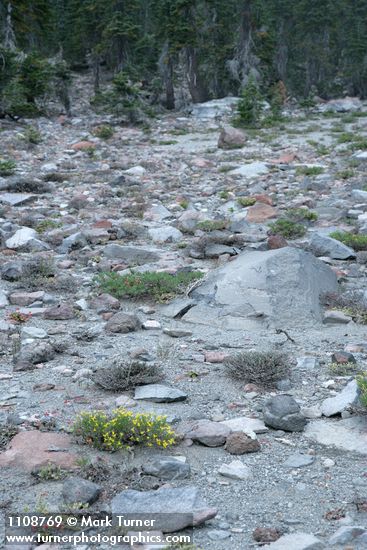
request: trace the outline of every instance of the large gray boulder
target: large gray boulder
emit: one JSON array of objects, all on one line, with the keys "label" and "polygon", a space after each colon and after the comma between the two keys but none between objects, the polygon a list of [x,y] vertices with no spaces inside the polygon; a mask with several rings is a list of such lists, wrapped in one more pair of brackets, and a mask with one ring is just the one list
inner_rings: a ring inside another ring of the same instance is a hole
[{"label": "large gray boulder", "polygon": [[231,330],[257,330],[261,327],[278,327],[282,328],[313,325],[322,321],[322,312],[319,300],[320,294],[337,291],[338,286],[336,276],[330,268],[311,254],[295,248],[287,247],[268,251],[243,252],[233,261],[211,272],[201,285],[192,291],[191,295],[196,301],[197,305],[193,307],[181,318],[185,321],[210,325]]},{"label": "large gray boulder", "polygon": [[202,500],[196,487],[192,486],[186,486],[188,487],[168,488],[163,487],[156,491],[147,491],[125,490],[115,496],[111,502],[111,508],[112,514],[125,515],[140,517],[143,515],[155,520],[154,526],[154,530],[160,530],[164,532],[175,532],[190,526],[196,526],[214,517],[217,512],[215,508],[211,508]]}]

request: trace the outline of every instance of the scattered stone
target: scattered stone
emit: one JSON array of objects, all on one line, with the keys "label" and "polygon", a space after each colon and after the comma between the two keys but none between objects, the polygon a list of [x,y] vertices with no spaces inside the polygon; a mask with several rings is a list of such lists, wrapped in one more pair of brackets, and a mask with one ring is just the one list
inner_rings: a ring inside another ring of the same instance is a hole
[{"label": "scattered stone", "polygon": [[8,450],[0,454],[0,467],[5,467],[20,468],[27,471],[31,471],[35,468],[46,465],[50,463],[65,469],[71,469],[76,467],[77,455],[70,453],[71,440],[69,435],[52,432],[42,432],[37,430],[20,432],[14,436],[10,443]]},{"label": "scattered stone", "polygon": [[0,203],[4,203],[9,205],[12,206],[20,206],[25,204],[31,202],[37,198],[37,195],[26,193],[4,193],[0,194]]},{"label": "scattered stone", "polygon": [[332,354],[331,359],[332,363],[342,364],[351,363],[356,363],[356,360],[353,354],[346,351],[339,351]]},{"label": "scattered stone", "polygon": [[18,262],[14,261],[15,262],[8,262],[4,264],[1,268],[1,273],[2,279],[9,281],[15,281],[19,280],[22,276],[22,264]]},{"label": "scattered stone", "polygon": [[132,265],[130,264],[140,265],[151,262],[156,262],[159,258],[157,251],[145,248],[132,246],[124,246],[116,244],[107,244],[104,248],[103,252],[106,257],[111,259],[115,259],[124,260],[127,264]]},{"label": "scattered stone", "polygon": [[251,474],[249,467],[245,465],[239,460],[235,460],[228,464],[223,464],[218,471],[219,474],[225,477],[228,477],[232,479],[240,480],[244,480],[249,478]]},{"label": "scattered stone", "polygon": [[101,491],[101,487],[95,483],[85,479],[78,477],[71,477],[66,480],[63,484],[62,491],[62,495],[65,502],[69,504],[74,504],[78,503],[87,504],[92,504],[97,501],[100,495]]},{"label": "scattered stone", "polygon": [[144,322],[143,321],[142,327],[143,329],[148,330],[154,330],[161,329],[161,323],[160,325],[159,321],[153,320],[148,320]]},{"label": "scattered stone", "polygon": [[21,349],[20,353],[16,357],[15,363],[14,370],[19,371],[27,370],[31,369],[38,364],[47,362],[53,359],[55,355],[55,350],[49,343],[45,342],[36,342],[28,345]]},{"label": "scattered stone", "polygon": [[224,126],[221,130],[220,135],[218,141],[218,147],[222,149],[229,149],[240,148],[244,146],[248,138],[245,132],[239,129],[234,128],[230,126]]},{"label": "scattered stone", "polygon": [[359,526],[350,526],[342,526],[331,536],[328,543],[332,546],[339,545],[343,545],[355,541],[356,537],[357,537],[365,533],[367,530],[365,527]]},{"label": "scattered stone", "polygon": [[228,427],[231,431],[236,432],[242,432],[248,435],[255,433],[265,433],[269,431],[269,430],[261,419],[246,417],[239,417],[226,420],[220,423]]},{"label": "scattered stone", "polygon": [[153,228],[149,229],[148,233],[152,240],[156,243],[167,243],[178,242],[182,240],[183,236],[181,231],[174,227],[168,226],[163,226],[165,227]]},{"label": "scattered stone", "polygon": [[351,322],[352,318],[348,315],[346,315],[343,311],[333,310],[329,310],[324,313],[323,322],[325,324],[347,324]]},{"label": "scattered stone", "polygon": [[33,240],[38,236],[37,232],[33,229],[28,227],[23,227],[16,231],[14,235],[10,238],[6,240],[6,244],[7,248],[16,250],[25,249],[29,243]]},{"label": "scattered stone", "polygon": [[193,335],[192,331],[181,329],[164,328],[162,332],[174,338],[180,338],[189,337]]},{"label": "scattered stone", "polygon": [[316,537],[314,535],[300,532],[296,532],[298,533],[294,533],[281,536],[277,541],[263,547],[263,548],[271,550],[321,550],[325,548],[324,544]]},{"label": "scattered stone", "polygon": [[222,363],[228,358],[229,354],[225,352],[211,351],[207,351],[205,353],[204,352],[205,362],[212,363]]},{"label": "scattered stone", "polygon": [[9,299],[10,303],[14,305],[24,306],[28,306],[35,302],[39,301],[43,301],[45,295],[45,291],[38,291],[36,292],[27,293],[25,292],[18,292],[10,294]]},{"label": "scattered stone", "polygon": [[142,466],[144,473],[157,477],[161,479],[169,480],[182,479],[189,477],[190,473],[190,466],[181,460],[174,457],[153,457],[146,462]]},{"label": "scattered stone", "polygon": [[260,443],[257,439],[253,439],[242,432],[233,432],[228,435],[226,440],[225,449],[228,453],[235,455],[241,455],[260,451],[261,449]]},{"label": "scattered stone", "polygon": [[[246,221],[253,223],[261,223],[273,218],[277,217],[277,211],[273,207],[263,203],[256,203],[256,204],[248,208],[247,216],[246,217]],[[281,248],[280,246],[276,248]]]},{"label": "scattered stone", "polygon": [[190,429],[185,433],[186,438],[196,441],[206,446],[211,447],[218,447],[223,445],[226,441],[227,436],[230,434],[231,430],[230,428],[221,423],[209,421],[210,420],[200,420],[192,425]]},{"label": "scattered stone", "polygon": [[109,294],[104,293],[92,299],[89,304],[91,308],[97,310],[98,314],[109,312],[113,310],[119,310],[121,305],[120,301]]},{"label": "scattered stone", "polygon": [[259,161],[243,165],[229,172],[230,175],[236,175],[250,178],[253,177],[268,173],[269,169],[265,163]]},{"label": "scattered stone", "polygon": [[187,487],[169,488],[163,487],[156,491],[141,491],[129,490],[123,491],[115,496],[111,502],[111,510],[113,514],[125,515],[142,514],[148,516],[154,514],[155,521],[154,528],[167,532],[173,532],[181,530],[192,525],[196,526],[201,524],[216,516],[217,512],[215,508],[210,507],[202,500],[196,487],[192,486],[185,486]]},{"label": "scattered stone", "polygon": [[118,312],[110,318],[106,324],[105,329],[106,331],[114,333],[126,333],[133,332],[140,329],[142,326],[141,320],[139,318],[136,314],[120,312]]},{"label": "scattered stone", "polygon": [[59,304],[55,306],[48,308],[44,313],[44,318],[50,320],[66,320],[73,319],[75,316],[74,308],[70,305],[65,303],[63,304]]},{"label": "scattered stone", "polygon": [[340,413],[350,406],[355,405],[359,402],[359,391],[358,386],[356,380],[351,380],[339,394],[334,397],[328,398],[324,400],[321,406],[321,411],[323,415],[329,417]]},{"label": "scattered stone", "polygon": [[315,461],[315,457],[309,454],[295,453],[287,458],[287,460],[282,465],[288,468],[300,468],[305,467],[311,465]]},{"label": "scattered stone", "polygon": [[46,331],[42,329],[36,327],[28,326],[23,326],[22,329],[21,333],[22,337],[28,338],[43,339],[48,337],[48,335]]},{"label": "scattered stone", "polygon": [[187,394],[183,392],[178,389],[158,384],[153,384],[149,385],[141,386],[135,389],[134,399],[139,400],[146,400],[159,403],[168,402],[166,403],[172,402],[183,401],[187,398]]},{"label": "scattered stone", "polygon": [[319,233],[313,233],[310,243],[310,251],[317,256],[328,256],[333,259],[338,259],[343,260],[356,258],[356,254],[353,249],[345,245],[339,241],[330,237],[325,236]]},{"label": "scattered stone", "polygon": [[293,397],[286,395],[278,395],[266,401],[264,409],[264,421],[266,425],[278,430],[281,430],[293,432],[303,431],[304,428],[307,422],[305,418],[300,411],[300,407]]}]

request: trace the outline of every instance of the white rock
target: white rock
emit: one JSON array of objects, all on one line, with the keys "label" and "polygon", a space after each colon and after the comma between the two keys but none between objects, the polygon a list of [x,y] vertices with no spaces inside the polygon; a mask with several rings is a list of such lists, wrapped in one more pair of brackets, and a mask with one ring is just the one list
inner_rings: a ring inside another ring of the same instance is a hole
[{"label": "white rock", "polygon": [[309,423],[306,427],[304,434],[307,437],[321,444],[329,446],[335,446],[336,448],[351,452],[354,451],[367,456],[366,417],[355,417],[344,419],[339,421],[321,420],[316,420]]},{"label": "white rock", "polygon": [[17,230],[15,234],[10,238],[6,240],[6,244],[7,248],[12,249],[16,249],[20,248],[25,245],[30,241],[38,236],[37,232],[33,229],[28,227],[22,227],[21,229]]},{"label": "white rock", "polygon": [[57,172],[58,170],[58,168],[56,164],[52,163],[47,163],[41,166],[41,171],[44,173],[48,173]]},{"label": "white rock", "polygon": [[260,433],[265,433],[269,431],[269,428],[267,428],[262,420],[254,418],[244,417],[240,417],[227,420],[223,421],[220,423],[230,428],[233,432],[238,431],[243,432],[253,438],[253,434]]},{"label": "white rock", "polygon": [[5,294],[4,290],[0,290],[0,308],[3,308],[10,304],[9,303],[6,293]]},{"label": "white rock", "polygon": [[135,166],[125,171],[126,174],[136,176],[141,176],[145,174],[146,173],[146,169],[144,167],[140,166]]},{"label": "white rock", "polygon": [[234,175],[239,175],[245,177],[253,177],[258,175],[265,174],[269,172],[269,168],[267,166],[264,162],[259,162],[259,161],[243,165],[235,169],[230,171],[229,174]]},{"label": "white rock", "polygon": [[115,403],[116,407],[132,408],[136,406],[137,404],[137,402],[128,396],[124,395],[122,395],[117,398],[116,397]]},{"label": "white rock", "polygon": [[325,468],[330,468],[334,466],[335,466],[335,461],[334,461],[331,459],[324,459],[322,463]]},{"label": "white rock", "polygon": [[25,337],[30,338],[43,339],[48,337],[48,335],[46,331],[42,329],[35,327],[30,326],[26,326],[22,328],[22,330],[21,335]]},{"label": "white rock", "polygon": [[250,469],[239,460],[235,460],[228,464],[223,464],[218,471],[219,474],[223,476],[228,477],[232,479],[244,480],[249,478],[251,474]]},{"label": "white rock", "polygon": [[161,325],[158,321],[154,320],[147,320],[142,325],[144,329],[148,330],[161,329]]},{"label": "white rock", "polygon": [[328,398],[322,403],[321,410],[322,414],[327,417],[335,415],[340,413],[346,408],[357,403],[359,396],[359,391],[358,386],[356,380],[352,380],[347,384],[341,392],[334,397]]}]

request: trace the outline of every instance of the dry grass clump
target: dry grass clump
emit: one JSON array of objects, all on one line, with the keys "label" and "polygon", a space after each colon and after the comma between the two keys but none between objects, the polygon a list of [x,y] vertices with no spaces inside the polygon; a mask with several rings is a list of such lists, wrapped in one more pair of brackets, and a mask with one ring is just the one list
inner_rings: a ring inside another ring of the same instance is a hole
[{"label": "dry grass clump", "polygon": [[161,369],[158,365],[148,363],[141,361],[135,361],[127,362],[116,359],[111,367],[101,369],[96,372],[93,377],[93,381],[102,388],[109,391],[123,391],[133,389],[138,386],[146,384],[151,384],[159,382],[163,377],[163,373]]},{"label": "dry grass clump", "polygon": [[272,388],[276,386],[276,383],[289,377],[290,369],[290,365],[288,357],[283,353],[276,351],[256,352],[258,351],[245,351],[229,357],[226,361],[225,364],[230,375],[235,379],[245,383],[252,383],[264,388]]}]

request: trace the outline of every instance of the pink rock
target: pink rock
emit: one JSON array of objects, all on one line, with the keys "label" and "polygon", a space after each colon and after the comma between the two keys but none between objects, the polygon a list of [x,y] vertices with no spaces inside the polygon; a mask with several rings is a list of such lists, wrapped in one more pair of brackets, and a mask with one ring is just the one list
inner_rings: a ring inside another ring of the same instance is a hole
[{"label": "pink rock", "polygon": [[9,298],[10,303],[14,305],[25,306],[27,306],[33,303],[33,302],[43,300],[45,293],[44,291],[39,291],[37,292],[30,292],[32,293],[20,292],[11,294]]},{"label": "pink rock", "polygon": [[7,467],[20,468],[30,472],[34,468],[51,463],[62,468],[68,469],[72,469],[76,467],[77,456],[69,451],[71,444],[71,439],[69,435],[52,432],[40,432],[38,430],[19,432],[11,441],[8,449],[0,454],[0,467]]},{"label": "pink rock", "polygon": [[225,359],[229,357],[228,353],[224,352],[211,351],[207,351],[206,353],[205,351],[205,362],[214,363],[222,363]]},{"label": "pink rock", "polygon": [[85,140],[86,141],[81,141],[74,144],[70,147],[74,150],[79,151],[87,150],[91,148],[95,149],[95,145],[93,142]]},{"label": "pink rock", "polygon": [[259,202],[249,208],[246,218],[246,221],[256,223],[260,223],[277,216],[277,212],[272,206]]}]

